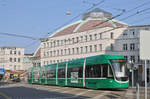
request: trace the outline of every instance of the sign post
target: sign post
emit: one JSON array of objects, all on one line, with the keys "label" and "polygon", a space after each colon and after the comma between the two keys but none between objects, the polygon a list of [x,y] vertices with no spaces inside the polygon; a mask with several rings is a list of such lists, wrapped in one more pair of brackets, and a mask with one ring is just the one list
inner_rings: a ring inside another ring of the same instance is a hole
[{"label": "sign post", "polygon": [[145,59],[145,99],[147,99],[147,61]]}]

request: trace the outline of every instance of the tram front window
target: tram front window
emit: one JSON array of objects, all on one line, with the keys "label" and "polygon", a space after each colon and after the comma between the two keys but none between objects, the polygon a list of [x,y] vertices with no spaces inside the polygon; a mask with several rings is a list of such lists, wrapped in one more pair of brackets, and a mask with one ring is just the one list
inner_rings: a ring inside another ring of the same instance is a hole
[{"label": "tram front window", "polygon": [[117,80],[122,81],[127,81],[128,79],[127,74],[127,70],[126,66],[125,61],[120,59],[119,60],[115,59],[117,60],[111,60],[111,63],[113,67],[115,75]]}]

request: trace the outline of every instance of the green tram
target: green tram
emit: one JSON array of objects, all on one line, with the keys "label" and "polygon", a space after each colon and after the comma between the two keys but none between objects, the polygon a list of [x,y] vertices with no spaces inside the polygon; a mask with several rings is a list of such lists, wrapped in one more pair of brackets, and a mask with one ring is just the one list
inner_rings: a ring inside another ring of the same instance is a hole
[{"label": "green tram", "polygon": [[98,55],[96,56],[88,57],[70,61],[58,63],[56,64],[51,64],[40,67],[33,67],[28,70],[28,83],[31,84],[37,84],[56,85],[63,86],[82,87],[94,89],[119,89],[128,88],[129,86],[129,80],[127,74],[126,61],[125,63],[124,56],[120,55]]}]

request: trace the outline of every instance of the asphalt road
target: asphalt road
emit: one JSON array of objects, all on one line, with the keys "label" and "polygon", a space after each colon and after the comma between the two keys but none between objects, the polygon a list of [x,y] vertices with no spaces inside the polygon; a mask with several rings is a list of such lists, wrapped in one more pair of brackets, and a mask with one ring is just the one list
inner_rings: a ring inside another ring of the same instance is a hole
[{"label": "asphalt road", "polygon": [[86,99],[89,97],[81,96],[76,97],[72,94],[63,93],[55,92],[47,91],[33,88],[21,87],[12,87],[10,88],[0,88],[0,99]]},{"label": "asphalt road", "polygon": [[[136,99],[136,92],[135,88],[131,88],[122,90],[96,90],[81,88],[64,87],[56,86],[44,85],[40,85],[21,83],[0,83],[0,99],[90,99],[88,98],[93,99]],[[140,99],[143,99],[144,97],[144,89],[141,89],[141,93]]]}]

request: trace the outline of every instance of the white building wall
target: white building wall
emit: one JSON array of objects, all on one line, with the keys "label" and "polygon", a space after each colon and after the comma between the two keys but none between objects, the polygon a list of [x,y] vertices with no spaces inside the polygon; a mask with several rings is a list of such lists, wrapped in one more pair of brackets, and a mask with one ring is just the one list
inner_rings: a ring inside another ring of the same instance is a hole
[{"label": "white building wall", "polygon": [[[1,67],[2,67],[9,70],[23,70],[24,69],[23,64],[24,50],[24,48],[16,47],[2,47],[0,48],[1,50],[0,49],[1,56],[0,54],[0,59],[2,59],[0,62]],[[10,57],[12,60],[13,61],[10,61]],[[12,54],[11,52],[12,50]],[[15,53],[16,51],[16,55]]]}]

